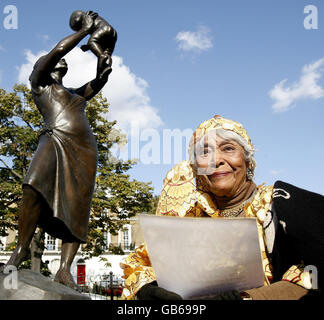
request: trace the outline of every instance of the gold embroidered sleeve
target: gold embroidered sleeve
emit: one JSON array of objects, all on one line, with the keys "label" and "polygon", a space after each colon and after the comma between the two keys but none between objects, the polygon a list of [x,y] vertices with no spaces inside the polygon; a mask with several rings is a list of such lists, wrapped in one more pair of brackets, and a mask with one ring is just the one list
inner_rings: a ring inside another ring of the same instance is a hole
[{"label": "gold embroidered sleeve", "polygon": [[195,207],[196,203],[196,196],[194,178],[193,172],[189,162],[187,161],[183,161],[172,168],[167,174],[164,180],[164,184],[161,193],[158,205],[156,215],[167,215],[184,217]]},{"label": "gold embroidered sleeve", "polygon": [[311,276],[309,272],[304,270],[305,266],[302,264],[298,264],[300,265],[294,265],[290,267],[288,271],[284,274],[282,280],[291,282],[298,285],[303,287],[306,289],[312,289],[312,285]]},{"label": "gold embroidered sleeve", "polygon": [[262,261],[264,272],[264,285],[269,285],[273,280],[272,267],[268,257],[265,241],[264,227],[263,224],[266,214],[270,207],[272,202],[272,198],[273,186],[269,186],[259,185],[257,191],[257,192],[252,202],[246,206],[245,211],[247,217],[256,217],[257,221],[257,225]]},{"label": "gold embroidered sleeve", "polygon": [[134,252],[128,255],[120,265],[124,272],[123,278],[125,279],[125,283],[122,296],[123,299],[130,300],[134,299],[136,294],[141,287],[156,280],[156,277],[151,264],[147,251],[146,244],[144,243],[137,248]]}]

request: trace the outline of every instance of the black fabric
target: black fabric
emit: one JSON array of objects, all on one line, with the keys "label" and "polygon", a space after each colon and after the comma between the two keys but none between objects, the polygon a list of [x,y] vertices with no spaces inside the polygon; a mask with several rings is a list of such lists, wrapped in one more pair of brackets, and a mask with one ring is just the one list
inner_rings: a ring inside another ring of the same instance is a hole
[{"label": "black fabric", "polygon": [[139,290],[137,294],[137,298],[140,300],[182,300],[181,296],[173,292],[164,289],[158,286],[156,281],[154,281],[154,282],[146,284]]},{"label": "black fabric", "polygon": [[323,294],[322,290],[318,289],[314,290],[309,290],[307,294],[300,299],[298,300],[305,301],[323,301]]},{"label": "black fabric", "polygon": [[306,265],[314,265],[317,269],[319,288],[323,288],[324,274],[324,196],[319,194],[302,189],[281,181],[277,181],[274,185],[274,193],[272,209],[278,220],[278,226],[275,237],[273,251],[270,256],[273,268],[274,280],[279,281],[285,272],[293,265],[297,265],[303,262]]},{"label": "black fabric", "polygon": [[[137,296],[138,300],[182,300],[181,296],[173,292],[166,290],[163,288],[159,287],[156,281],[145,285],[138,291]],[[189,300],[243,300],[239,292],[235,290],[227,292],[209,295],[193,297]]]},{"label": "black fabric", "polygon": [[203,296],[192,297],[191,300],[243,300],[243,299],[240,294],[237,290],[231,290],[233,291],[223,292],[225,293],[214,294]]}]

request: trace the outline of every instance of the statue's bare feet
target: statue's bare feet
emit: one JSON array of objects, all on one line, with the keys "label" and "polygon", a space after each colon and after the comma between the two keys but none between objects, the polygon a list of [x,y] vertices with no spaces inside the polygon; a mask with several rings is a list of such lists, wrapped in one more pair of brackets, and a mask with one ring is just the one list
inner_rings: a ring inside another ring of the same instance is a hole
[{"label": "statue's bare feet", "polygon": [[59,269],[57,273],[56,274],[54,281],[60,283],[69,287],[79,292],[81,292],[82,291],[80,287],[75,283],[71,274],[68,270],[64,269]]}]

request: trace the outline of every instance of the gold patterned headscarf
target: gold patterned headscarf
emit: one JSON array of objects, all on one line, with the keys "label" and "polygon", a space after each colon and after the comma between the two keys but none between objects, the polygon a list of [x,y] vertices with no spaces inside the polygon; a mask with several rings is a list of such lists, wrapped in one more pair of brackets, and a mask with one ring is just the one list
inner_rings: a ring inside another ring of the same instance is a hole
[{"label": "gold patterned headscarf", "polygon": [[[196,210],[198,205],[199,209],[205,212],[211,216],[217,216],[219,212],[204,185],[201,179],[196,173],[195,167],[188,161],[183,161],[174,167],[168,172],[164,181],[164,185],[161,194],[156,214],[185,216],[193,210]],[[234,132],[241,136],[251,149],[254,150],[251,140],[247,132],[240,123],[217,115],[212,118],[200,124],[193,134],[189,144],[189,155],[192,154],[196,143],[202,139],[206,134],[212,130],[218,129],[222,129]],[[255,168],[256,164],[253,158],[250,165]],[[195,185],[194,179],[196,179],[196,183]],[[197,212],[193,214],[197,216]]]},{"label": "gold patterned headscarf", "polygon": [[254,149],[250,138],[247,132],[243,127],[241,123],[231,120],[222,117],[216,114],[214,117],[201,123],[195,131],[190,141],[189,146],[189,153],[197,142],[209,132],[216,129],[222,129],[235,132],[236,133],[243,138],[252,150]]}]

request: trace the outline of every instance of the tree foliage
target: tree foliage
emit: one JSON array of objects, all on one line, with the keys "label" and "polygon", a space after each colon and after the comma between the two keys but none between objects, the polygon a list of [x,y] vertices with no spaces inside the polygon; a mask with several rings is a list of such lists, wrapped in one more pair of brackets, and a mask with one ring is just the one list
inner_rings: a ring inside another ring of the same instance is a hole
[{"label": "tree foliage", "polygon": [[[83,250],[89,256],[100,255],[106,247],[106,233],[116,234],[131,217],[139,213],[151,211],[153,206],[152,187],[150,183],[146,183],[131,179],[127,173],[137,162],[133,160],[121,160],[114,157],[111,150],[115,145],[124,145],[127,141],[126,137],[115,127],[116,121],[108,121],[106,116],[109,108],[107,100],[100,93],[87,103],[86,113],[90,124],[96,137],[99,155],[96,182],[92,203],[89,225],[88,241]],[[11,93],[0,88],[0,235],[6,235],[7,229],[17,229],[18,206],[22,195],[22,182],[38,143],[38,136],[42,126],[42,118],[33,101],[31,91],[24,85],[15,85]]]},{"label": "tree foliage", "polygon": [[149,212],[146,213],[154,215],[156,214],[156,209],[157,211],[158,204],[160,197],[161,196],[155,195],[154,195],[152,200],[151,207],[151,208]]}]

